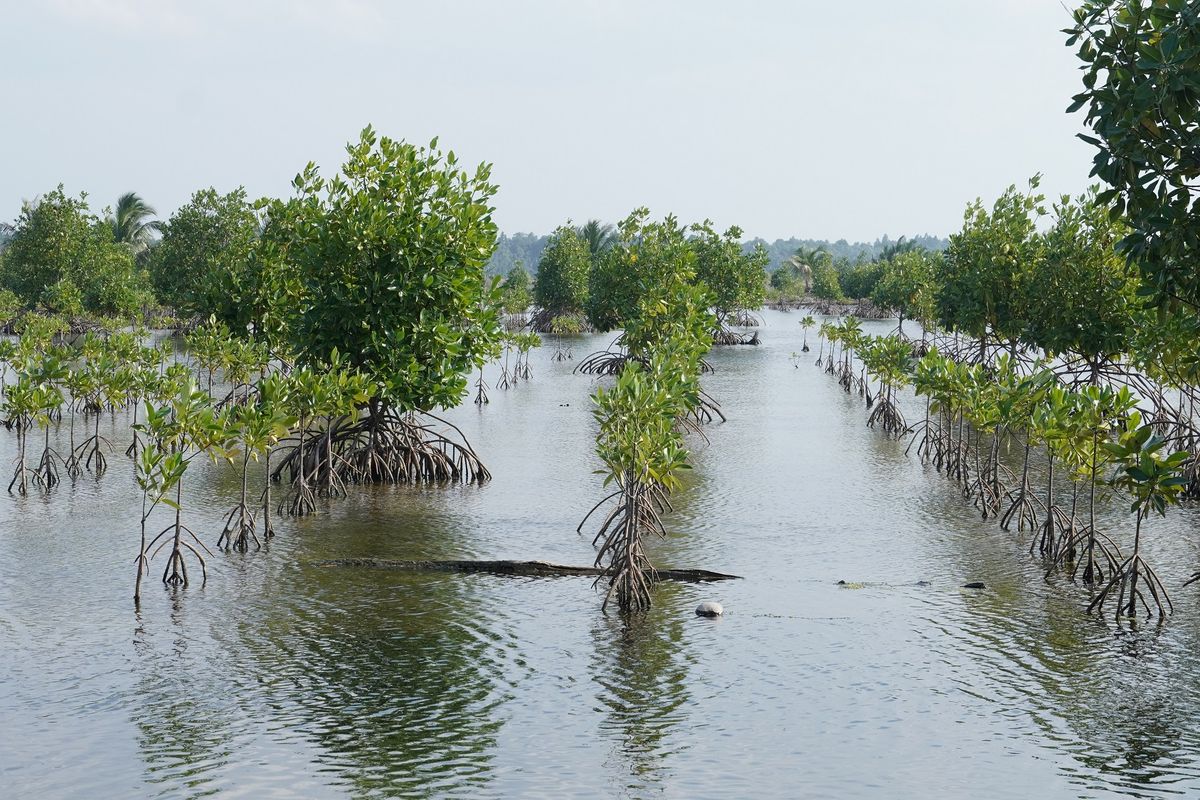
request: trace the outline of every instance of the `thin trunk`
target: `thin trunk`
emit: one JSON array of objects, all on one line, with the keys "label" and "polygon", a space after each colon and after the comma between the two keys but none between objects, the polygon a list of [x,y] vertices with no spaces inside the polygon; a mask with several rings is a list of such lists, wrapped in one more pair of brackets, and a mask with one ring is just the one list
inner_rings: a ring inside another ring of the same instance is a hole
[{"label": "thin trunk", "polygon": [[271,448],[268,446],[265,453],[265,487],[263,495],[263,499],[264,539],[270,539],[274,534],[271,523],[270,515],[271,501],[271,470],[270,466]]}]

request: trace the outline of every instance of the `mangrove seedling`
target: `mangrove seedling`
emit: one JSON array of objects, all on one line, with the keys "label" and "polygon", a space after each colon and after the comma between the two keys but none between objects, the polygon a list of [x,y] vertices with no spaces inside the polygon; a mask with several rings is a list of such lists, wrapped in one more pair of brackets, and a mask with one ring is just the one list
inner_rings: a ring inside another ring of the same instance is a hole
[{"label": "mangrove seedling", "polygon": [[[1154,434],[1151,426],[1142,424],[1140,411],[1132,411],[1127,419],[1125,427],[1116,441],[1107,443],[1106,447],[1117,466],[1117,471],[1111,480],[1113,486],[1128,492],[1134,498],[1129,510],[1135,515],[1134,545],[1131,555],[1115,569],[1109,581],[1088,606],[1088,611],[1103,612],[1104,604],[1116,594],[1116,618],[1137,616],[1140,607],[1150,617],[1156,610],[1160,619],[1173,610],[1173,605],[1161,580],[1141,555],[1142,522],[1152,513],[1165,516],[1167,506],[1176,503],[1187,481],[1179,472],[1189,456],[1184,450],[1162,455],[1165,442]],[[1145,595],[1148,591],[1153,608]]]}]

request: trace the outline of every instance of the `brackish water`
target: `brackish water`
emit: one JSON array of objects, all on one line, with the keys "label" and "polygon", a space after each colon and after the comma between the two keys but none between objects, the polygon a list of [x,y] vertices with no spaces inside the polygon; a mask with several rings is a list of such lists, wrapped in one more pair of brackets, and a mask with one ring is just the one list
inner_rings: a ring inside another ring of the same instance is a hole
[{"label": "brackish water", "polygon": [[[131,797],[534,797],[1039,798],[1196,796],[1200,791],[1200,591],[1177,588],[1200,561],[1196,511],[1148,522],[1149,556],[1173,591],[1178,612],[1163,629],[1122,630],[1084,614],[1086,590],[1043,574],[1024,536],[982,521],[953,484],[865,426],[863,403],[814,366],[817,346],[794,367],[789,355],[800,350],[799,314],[767,313],[762,346],[719,349],[705,383],[730,418],[695,443],[694,469],[668,518],[671,538],[650,544],[656,563],[736,573],[745,580],[702,586],[660,585],[652,613],[630,621],[599,613],[600,595],[587,578],[525,579],[317,567],[326,558],[511,558],[589,564],[592,538],[574,532],[580,518],[602,495],[588,395],[593,383],[570,369],[611,337],[577,339],[572,362],[554,363],[549,345],[533,354],[534,380],[451,412],[495,475],[486,486],[361,489],[304,520],[281,520],[269,549],[244,555],[216,553],[207,585],[171,593],[156,582],[166,555],[160,555],[139,612],[131,603],[139,498],[129,461],[115,455],[104,478],[67,481],[49,497],[0,498],[0,795],[6,798]],[[184,484],[190,526],[213,546],[238,485],[232,469],[204,464]],[[1128,542],[1129,522],[1115,503],[1103,526]],[[723,619],[697,619],[691,610],[705,598],[725,604]],[[102,424],[122,451],[128,442],[127,425]],[[0,463],[9,464],[15,437],[0,430]],[[967,581],[985,581],[984,592],[961,589]]]}]

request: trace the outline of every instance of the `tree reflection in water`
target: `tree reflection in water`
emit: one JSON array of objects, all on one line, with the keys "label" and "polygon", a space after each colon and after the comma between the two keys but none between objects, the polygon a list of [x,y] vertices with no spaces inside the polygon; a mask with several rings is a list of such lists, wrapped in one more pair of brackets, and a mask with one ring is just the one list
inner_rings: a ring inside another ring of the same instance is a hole
[{"label": "tree reflection in water", "polygon": [[654,606],[647,612],[627,615],[613,614],[597,617],[592,626],[593,653],[591,660],[592,679],[597,685],[596,699],[604,716],[600,724],[600,735],[612,744],[606,765],[611,771],[610,782],[635,794],[669,785],[670,756],[674,752],[671,735],[686,719],[685,704],[689,701],[688,676],[692,660],[683,644],[684,623],[672,596],[678,594],[679,587],[662,583],[655,586]]}]

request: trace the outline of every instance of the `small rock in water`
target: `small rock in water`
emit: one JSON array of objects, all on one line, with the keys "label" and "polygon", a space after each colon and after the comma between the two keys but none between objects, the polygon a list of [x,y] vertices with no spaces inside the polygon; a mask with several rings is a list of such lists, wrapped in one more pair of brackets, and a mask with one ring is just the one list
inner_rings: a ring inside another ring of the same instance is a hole
[{"label": "small rock in water", "polygon": [[977,582],[971,582],[964,584],[962,588],[969,589],[985,589],[986,585],[982,582],[975,581]]},{"label": "small rock in water", "polygon": [[931,582],[927,580],[918,580],[915,585],[921,587],[931,586]]},{"label": "small rock in water", "polygon": [[844,580],[839,580],[836,585],[842,586],[847,585],[847,582]]},{"label": "small rock in water", "polygon": [[717,617],[723,615],[723,608],[721,604],[710,601],[704,601],[695,610],[696,615],[704,617]]}]

